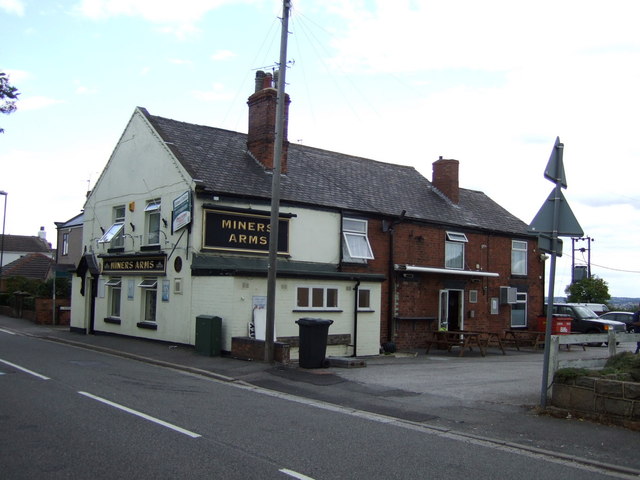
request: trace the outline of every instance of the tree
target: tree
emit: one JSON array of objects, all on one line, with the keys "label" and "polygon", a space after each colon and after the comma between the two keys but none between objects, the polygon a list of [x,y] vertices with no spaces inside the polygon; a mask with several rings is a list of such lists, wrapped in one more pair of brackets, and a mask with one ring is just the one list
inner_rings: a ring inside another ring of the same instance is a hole
[{"label": "tree", "polygon": [[565,292],[568,296],[568,302],[573,303],[600,303],[605,304],[610,300],[611,296],[609,293],[608,285],[606,281],[594,275],[589,278],[585,278],[579,281],[577,281],[566,287]]},{"label": "tree", "polygon": [[[0,72],[0,113],[7,114],[13,113],[17,108],[16,103],[20,94],[16,88],[9,83],[9,78],[4,72]],[[4,133],[4,129],[0,128],[0,133]]]}]

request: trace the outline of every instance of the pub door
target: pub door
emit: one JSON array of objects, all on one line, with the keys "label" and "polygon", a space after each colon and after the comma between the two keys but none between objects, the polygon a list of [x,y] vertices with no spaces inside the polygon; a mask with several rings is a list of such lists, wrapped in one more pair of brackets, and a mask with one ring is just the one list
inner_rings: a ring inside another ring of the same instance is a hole
[{"label": "pub door", "polygon": [[464,290],[458,290],[448,289],[439,291],[439,330],[450,330],[454,331],[463,329],[463,298]]}]

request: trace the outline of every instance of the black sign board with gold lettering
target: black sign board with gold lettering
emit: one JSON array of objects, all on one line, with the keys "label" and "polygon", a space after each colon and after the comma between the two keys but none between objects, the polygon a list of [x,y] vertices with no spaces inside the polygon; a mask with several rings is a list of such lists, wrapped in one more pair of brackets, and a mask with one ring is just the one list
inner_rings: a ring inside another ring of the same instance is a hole
[{"label": "black sign board with gold lettering", "polygon": [[[204,208],[203,250],[220,250],[265,253],[269,252],[270,219],[269,211],[263,214],[256,213],[244,213]],[[288,240],[289,218],[279,218],[278,254],[288,254]]]},{"label": "black sign board with gold lettering", "polygon": [[129,274],[133,275],[138,274],[145,274],[164,275],[166,272],[166,255],[160,255],[128,256],[122,256],[102,257],[102,273],[111,275],[118,274],[118,275]]}]

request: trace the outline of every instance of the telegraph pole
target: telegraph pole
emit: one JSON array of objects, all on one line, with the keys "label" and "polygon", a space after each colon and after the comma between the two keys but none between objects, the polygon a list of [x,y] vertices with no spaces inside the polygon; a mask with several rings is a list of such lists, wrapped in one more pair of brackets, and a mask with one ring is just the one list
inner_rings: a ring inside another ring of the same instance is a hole
[{"label": "telegraph pole", "polygon": [[267,295],[264,361],[270,363],[274,361],[275,303],[277,271],[277,260],[279,229],[280,180],[281,170],[281,160],[284,135],[285,82],[286,74],[288,26],[291,4],[291,0],[283,0],[282,26],[280,51],[279,72],[277,83],[276,134],[274,149],[271,209],[268,266]]},{"label": "telegraph pole", "polygon": [[[591,237],[587,236],[588,237],[576,238],[572,238],[572,274],[571,278],[573,283],[576,281],[575,276],[575,267],[576,269],[575,260],[575,252],[579,250],[582,254],[587,250],[587,278],[591,278],[591,242],[596,240]],[[587,240],[587,247],[576,248],[575,246],[577,242]]]}]

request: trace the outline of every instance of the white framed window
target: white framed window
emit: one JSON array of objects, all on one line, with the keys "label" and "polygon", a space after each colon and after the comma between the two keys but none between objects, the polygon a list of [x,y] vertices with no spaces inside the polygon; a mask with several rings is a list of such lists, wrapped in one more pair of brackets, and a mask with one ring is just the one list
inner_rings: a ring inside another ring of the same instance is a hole
[{"label": "white framed window", "polygon": [[121,288],[122,282],[120,277],[112,277],[105,283],[105,287],[108,287],[108,303],[109,301],[108,314],[109,316],[119,318],[121,309]]},{"label": "white framed window", "polygon": [[66,256],[68,255],[69,251],[69,233],[63,233],[62,238],[62,248],[61,255]]},{"label": "white framed window", "polygon": [[124,228],[125,214],[125,206],[120,205],[113,208],[113,223],[111,226],[103,235],[99,240],[98,243],[110,243],[112,248],[124,247]]},{"label": "white framed window", "polygon": [[478,290],[470,290],[469,293],[469,303],[477,303],[478,301]]},{"label": "white framed window", "polygon": [[338,288],[334,287],[325,287],[315,286],[311,287],[297,287],[296,304],[296,309],[321,310],[336,310],[338,307]]},{"label": "white framed window", "polygon": [[147,238],[146,245],[160,245],[160,233],[161,211],[161,203],[160,199],[155,199],[147,202],[145,209],[146,223],[146,236]]},{"label": "white framed window", "polygon": [[465,244],[469,241],[464,233],[452,232],[446,232],[445,251],[445,268],[456,269],[464,269],[465,259]]},{"label": "white framed window", "polygon": [[518,292],[516,295],[516,303],[511,304],[511,327],[522,327],[527,326],[527,293],[523,292]]},{"label": "white framed window", "polygon": [[180,296],[183,292],[183,287],[182,278],[175,278],[174,281],[174,293],[176,294],[180,294]]},{"label": "white framed window", "polygon": [[343,257],[344,261],[350,262],[354,261],[364,263],[368,260],[374,259],[373,252],[367,235],[368,229],[368,220],[349,218],[343,218],[342,223],[343,247]]},{"label": "white framed window", "polygon": [[358,311],[372,311],[371,302],[371,290],[367,289],[358,289]]},{"label": "white framed window", "polygon": [[146,322],[156,322],[157,291],[157,284],[158,282],[156,278],[146,278],[138,285],[143,291],[143,320]]},{"label": "white framed window", "polygon": [[511,265],[511,271],[512,275],[527,275],[527,242],[525,241],[512,240]]}]

